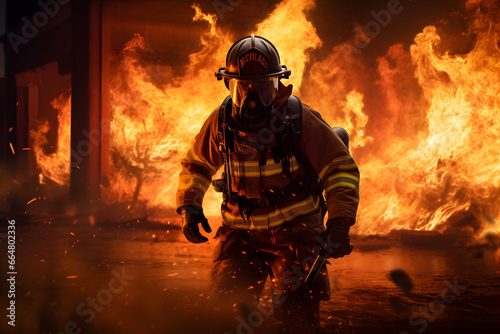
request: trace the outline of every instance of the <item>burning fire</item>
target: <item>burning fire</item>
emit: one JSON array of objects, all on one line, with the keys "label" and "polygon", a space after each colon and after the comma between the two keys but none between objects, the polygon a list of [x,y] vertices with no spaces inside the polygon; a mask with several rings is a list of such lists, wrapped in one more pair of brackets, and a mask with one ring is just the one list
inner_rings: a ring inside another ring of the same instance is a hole
[{"label": "burning fire", "polygon": [[[110,176],[111,184],[110,188],[105,190],[104,197],[109,201],[130,201],[135,205],[139,199],[147,207],[171,207],[175,201],[176,183],[181,159],[189,147],[190,143],[208,115],[226,95],[225,87],[215,80],[213,73],[220,65],[220,59],[225,59],[225,51],[230,47],[232,38],[215,26],[215,15],[206,15],[197,7],[193,7],[196,12],[194,19],[205,21],[210,25],[210,29],[201,39],[203,47],[200,52],[190,55],[190,63],[183,77],[175,78],[164,84],[158,82],[146,69],[146,64],[141,61],[138,51],[148,52],[143,38],[137,34],[124,48],[116,73],[111,82],[112,115],[111,130],[112,172]],[[206,195],[206,211],[208,215],[216,215],[218,207],[209,204],[220,202],[219,195],[211,190]]]},{"label": "burning fire", "polygon": [[[437,230],[443,232],[465,230],[479,238],[489,233],[500,233],[500,169],[500,159],[497,151],[500,134],[500,74],[499,25],[489,13],[499,13],[494,2],[468,1],[467,8],[475,13],[469,32],[476,35],[474,48],[466,54],[453,55],[436,51],[442,38],[434,26],[427,26],[417,35],[409,53],[400,44],[392,45],[384,57],[379,58],[376,72],[366,67],[355,54],[348,54],[348,43],[335,47],[329,56],[322,60],[311,59],[307,50],[321,48],[322,42],[304,11],[314,6],[314,1],[285,0],[252,32],[267,38],[275,44],[285,64],[293,71],[291,81],[295,87],[294,93],[321,113],[330,124],[346,127],[351,137],[351,150],[361,169],[361,199],[356,232],[362,234],[384,234],[394,229]],[[142,55],[149,52],[144,39],[138,34],[125,46],[110,85],[112,101],[110,188],[103,190],[103,198],[109,202],[125,202],[153,207],[168,207],[173,205],[180,160],[206,117],[220,104],[227,92],[224,85],[214,79],[213,72],[223,64],[227,51],[236,38],[216,25],[216,16],[203,13],[194,5],[195,19],[207,22],[210,29],[201,37],[202,49],[189,57],[190,61],[185,73],[166,82],[156,81]],[[69,164],[69,103],[65,108],[59,98],[60,124],[58,154],[45,155],[41,149],[48,124],[33,133],[37,161],[44,176],[62,184],[68,182]],[[221,198],[210,189],[204,203],[206,214],[217,217]]]},{"label": "burning fire", "polygon": [[306,51],[310,49],[316,49],[322,46],[322,42],[316,32],[316,29],[307,18],[304,12],[305,11],[315,6],[315,0],[287,0],[281,2],[271,14],[262,22],[257,25],[257,30],[256,35],[264,37],[272,42],[279,51],[281,62],[292,70],[292,77],[286,82],[294,85],[294,94],[298,96],[298,91],[301,86],[305,67],[310,58]]},{"label": "burning fire", "polygon": [[47,120],[39,124],[36,130],[31,130],[30,134],[33,140],[33,150],[38,166],[42,172],[39,175],[39,180],[41,184],[45,183],[47,178],[60,185],[65,185],[69,184],[70,163],[70,138],[71,116],[70,108],[71,104],[71,97],[69,93],[65,93],[60,96],[51,102],[52,107],[58,111],[58,125],[57,129],[58,133],[57,146],[53,153],[46,153],[48,141],[46,135],[50,131],[50,126]]},{"label": "burning fire", "polygon": [[[389,142],[383,155],[378,160],[372,159],[361,165],[365,183],[363,187],[365,204],[361,206],[359,232],[365,234],[404,228],[420,230],[437,230],[441,232],[468,231],[480,237],[490,233],[500,233],[500,225],[494,222],[500,216],[500,159],[498,153],[500,130],[498,119],[500,115],[500,71],[499,26],[478,11],[471,26],[477,35],[474,48],[466,55],[439,54],[435,50],[441,39],[433,26],[426,27],[415,39],[415,44],[411,46],[411,58],[419,85],[427,102],[426,119],[428,127],[418,134],[418,141],[408,148],[408,142]],[[390,103],[397,106],[403,103],[392,95]],[[399,152],[393,156],[386,156],[390,152]],[[407,117],[412,117],[412,110],[408,110]]]}]

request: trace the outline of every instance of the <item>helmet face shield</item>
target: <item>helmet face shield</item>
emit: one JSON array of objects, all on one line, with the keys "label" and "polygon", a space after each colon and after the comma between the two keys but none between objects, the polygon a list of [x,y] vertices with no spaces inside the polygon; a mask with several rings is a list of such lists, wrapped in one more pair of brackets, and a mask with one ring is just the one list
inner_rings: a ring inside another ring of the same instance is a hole
[{"label": "helmet face shield", "polygon": [[252,92],[259,97],[263,105],[267,106],[271,104],[275,98],[277,94],[279,78],[277,77],[266,77],[256,80],[243,80],[235,78],[229,78],[229,89],[231,97],[233,102],[236,106],[241,107],[245,100],[248,95]]}]

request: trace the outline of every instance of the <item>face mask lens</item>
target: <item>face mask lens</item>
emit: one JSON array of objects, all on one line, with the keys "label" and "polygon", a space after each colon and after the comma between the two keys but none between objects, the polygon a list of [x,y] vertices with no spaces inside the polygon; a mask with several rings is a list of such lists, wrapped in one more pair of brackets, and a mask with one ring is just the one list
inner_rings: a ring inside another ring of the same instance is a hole
[{"label": "face mask lens", "polygon": [[[277,90],[277,84],[278,78],[269,78],[265,80],[253,81],[253,87],[254,91],[259,95],[262,100],[262,103],[266,106],[272,103],[272,102],[276,96]],[[276,81],[276,86],[275,84]]]},{"label": "face mask lens", "polygon": [[248,81],[233,79],[229,79],[229,89],[233,102],[237,106],[241,106],[244,100],[249,93],[251,91],[255,92],[260,98],[263,104],[266,106],[272,103],[277,94],[278,82],[279,81],[277,77],[270,78],[265,78],[260,80]]},{"label": "face mask lens", "polygon": [[232,100],[235,105],[240,106],[246,96],[251,84],[251,81],[245,81],[234,79],[230,79],[229,82],[229,89]]}]

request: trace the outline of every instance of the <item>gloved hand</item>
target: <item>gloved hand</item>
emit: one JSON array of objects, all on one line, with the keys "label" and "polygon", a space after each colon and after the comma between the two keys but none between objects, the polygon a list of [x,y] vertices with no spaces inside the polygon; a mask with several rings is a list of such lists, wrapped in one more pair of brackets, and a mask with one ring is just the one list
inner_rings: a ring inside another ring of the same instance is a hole
[{"label": "gloved hand", "polygon": [[321,252],[328,257],[339,258],[348,255],[352,252],[353,247],[350,243],[349,231],[350,227],[353,223],[350,219],[340,217],[329,219],[326,224],[327,226],[326,230],[322,232],[319,239],[316,244],[315,253]]},{"label": "gloved hand", "polygon": [[201,207],[189,205],[186,205],[179,208],[182,216],[182,232],[185,236],[187,240],[193,243],[202,243],[208,241],[208,239],[200,233],[198,224],[202,223],[201,224],[204,230],[208,233],[212,231],[207,219],[206,218],[203,213],[203,209]]}]

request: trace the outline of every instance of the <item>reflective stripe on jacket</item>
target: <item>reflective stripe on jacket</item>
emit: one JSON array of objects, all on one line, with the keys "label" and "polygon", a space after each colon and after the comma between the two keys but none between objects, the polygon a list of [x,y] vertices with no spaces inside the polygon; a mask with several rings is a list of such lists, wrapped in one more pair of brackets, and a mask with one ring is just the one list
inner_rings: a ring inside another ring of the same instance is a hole
[{"label": "reflective stripe on jacket", "polygon": [[[303,114],[301,144],[302,150],[321,180],[325,192],[329,218],[340,217],[355,219],[359,195],[359,171],[351,155],[336,133],[307,106],[303,104]],[[230,153],[232,190],[240,195],[250,198],[264,199],[264,191],[274,191],[287,185],[291,181],[283,169],[282,162],[275,162],[271,149],[276,146],[276,138],[272,138],[272,131],[264,134],[234,132],[235,152]],[[219,148],[218,127],[219,107],[208,118],[195,138],[191,148],[181,162],[182,166],[177,193],[177,207],[184,205],[194,205],[201,206],[203,198],[212,177],[224,162]],[[221,209],[224,224],[234,228],[268,230],[298,217],[315,214],[320,210],[319,197],[308,194],[294,194],[294,196],[272,206],[256,206],[248,218],[238,210],[238,206],[225,202]],[[292,179],[306,171],[292,154],[289,168]]]}]

